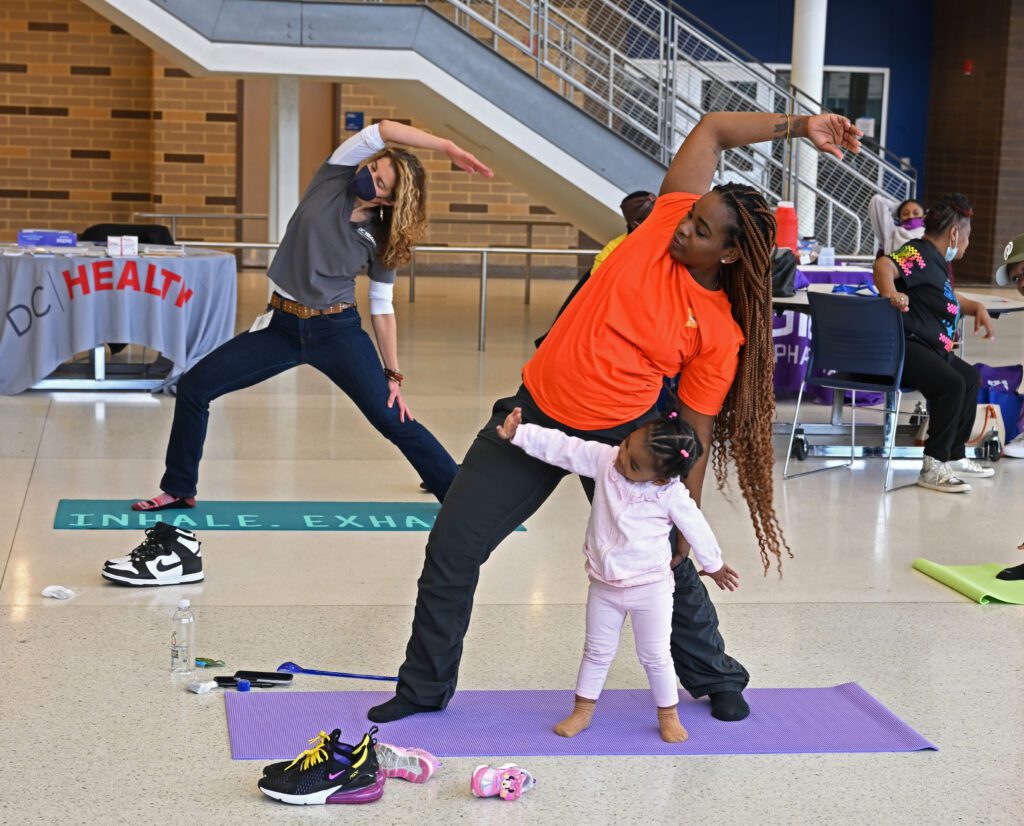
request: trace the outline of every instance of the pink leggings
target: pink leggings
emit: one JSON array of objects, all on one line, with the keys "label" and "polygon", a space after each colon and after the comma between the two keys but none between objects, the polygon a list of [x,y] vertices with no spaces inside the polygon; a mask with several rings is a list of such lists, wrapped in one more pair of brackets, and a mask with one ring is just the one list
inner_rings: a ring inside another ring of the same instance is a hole
[{"label": "pink leggings", "polygon": [[615,657],[626,615],[630,615],[639,660],[646,671],[657,707],[669,707],[678,704],[678,689],[670,651],[670,640],[674,582],[671,577],[650,584],[631,587],[616,587],[592,580],[589,588],[587,608],[586,640],[576,688],[577,695],[586,699],[598,700],[611,664]]}]

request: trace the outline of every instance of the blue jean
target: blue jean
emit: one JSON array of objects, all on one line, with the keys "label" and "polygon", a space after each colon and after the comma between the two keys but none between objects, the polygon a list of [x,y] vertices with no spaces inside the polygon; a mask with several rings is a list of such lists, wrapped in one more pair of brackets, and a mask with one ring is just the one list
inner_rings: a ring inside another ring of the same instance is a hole
[{"label": "blue jean", "polygon": [[437,440],[419,421],[400,422],[398,405],[388,408],[389,387],[376,348],[362,327],[359,314],[354,307],[341,313],[304,319],[276,310],[268,327],[256,333],[244,332],[211,352],[182,376],[178,383],[174,417],[165,462],[166,470],[160,484],[162,491],[181,497],[196,495],[198,472],[208,425],[210,403],[222,395],[254,385],[301,364],[309,364],[323,373],[350,397],[370,423],[403,453],[438,500],[442,500],[457,471],[457,464]]}]

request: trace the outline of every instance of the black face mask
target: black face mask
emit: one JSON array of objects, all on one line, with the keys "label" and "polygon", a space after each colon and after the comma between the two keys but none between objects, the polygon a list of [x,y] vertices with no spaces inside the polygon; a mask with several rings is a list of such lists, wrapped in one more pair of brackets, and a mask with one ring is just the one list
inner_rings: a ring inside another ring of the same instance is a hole
[{"label": "black face mask", "polygon": [[377,196],[376,188],[373,181],[372,174],[368,166],[364,166],[355,175],[349,185],[349,191],[357,197],[364,201],[373,201]]}]

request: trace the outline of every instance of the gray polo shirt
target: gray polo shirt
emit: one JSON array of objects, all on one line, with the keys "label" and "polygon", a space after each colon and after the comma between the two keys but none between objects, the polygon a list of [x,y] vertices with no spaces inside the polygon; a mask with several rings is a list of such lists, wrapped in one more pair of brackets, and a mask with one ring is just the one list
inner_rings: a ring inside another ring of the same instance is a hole
[{"label": "gray polo shirt", "polygon": [[365,271],[373,281],[394,283],[396,270],[385,268],[378,257],[383,228],[376,217],[364,223],[354,224],[349,220],[357,199],[347,189],[359,165],[339,165],[326,161],[317,171],[288,224],[285,235],[268,271],[268,277],[297,301],[314,308],[323,308],[339,302],[355,303],[355,277]]}]

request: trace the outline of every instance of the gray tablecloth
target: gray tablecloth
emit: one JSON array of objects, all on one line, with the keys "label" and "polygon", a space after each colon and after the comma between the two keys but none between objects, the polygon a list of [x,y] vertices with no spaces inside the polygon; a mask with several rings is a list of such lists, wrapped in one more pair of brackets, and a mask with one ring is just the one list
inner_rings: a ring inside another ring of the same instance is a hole
[{"label": "gray tablecloth", "polygon": [[226,253],[193,252],[183,257],[120,258],[3,256],[0,260],[0,393],[8,395],[22,392],[54,371],[62,363],[76,354],[109,342],[137,343],[159,351],[174,364],[167,383],[172,385],[180,374],[233,335],[236,304],[236,272],[234,256]]}]

